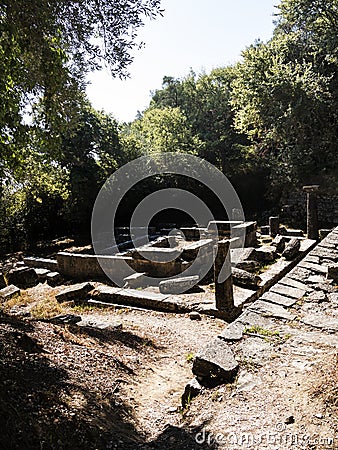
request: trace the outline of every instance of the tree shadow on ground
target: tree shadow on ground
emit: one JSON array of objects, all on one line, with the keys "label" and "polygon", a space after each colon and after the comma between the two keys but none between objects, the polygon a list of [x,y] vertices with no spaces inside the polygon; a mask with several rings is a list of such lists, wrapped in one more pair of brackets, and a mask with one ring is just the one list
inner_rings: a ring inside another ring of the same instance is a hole
[{"label": "tree shadow on ground", "polygon": [[[20,338],[25,335],[31,342],[37,340],[25,333],[34,331],[35,323],[29,324],[12,317],[1,315],[0,320],[0,450],[34,450],[38,449],[87,450],[95,449],[100,450],[119,449],[123,450],[152,449],[205,449],[216,448],[205,444],[199,444],[194,440],[198,430],[191,431],[175,427],[168,427],[152,442],[138,429],[133,417],[133,411],[128,398],[118,393],[119,378],[133,377],[129,368],[116,358],[107,358],[102,364],[107,365],[108,377],[107,382],[99,384],[99,379],[94,380],[96,367],[90,368],[79,358],[72,356],[69,348],[73,345],[76,352],[80,349],[86,353],[87,349],[82,346],[63,342],[58,333],[53,340],[55,354],[43,350],[43,336],[39,334],[42,344],[32,349],[23,348]],[[130,339],[141,350],[144,345],[132,336],[120,337],[124,341]],[[63,361],[73,357],[75,364],[63,367]],[[82,366],[77,375],[72,372],[77,366]],[[100,356],[98,351],[95,361],[100,365]],[[45,329],[50,333],[52,325],[48,324]],[[86,383],[86,378],[90,378],[91,383]]]}]

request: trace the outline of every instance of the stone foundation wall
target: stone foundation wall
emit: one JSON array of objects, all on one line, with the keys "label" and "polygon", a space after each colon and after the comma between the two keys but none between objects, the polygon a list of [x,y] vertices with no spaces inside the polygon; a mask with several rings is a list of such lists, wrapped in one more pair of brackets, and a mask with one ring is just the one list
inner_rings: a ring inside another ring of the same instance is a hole
[{"label": "stone foundation wall", "polygon": [[[282,204],[280,217],[282,222],[289,224],[296,227],[300,227],[306,230],[306,204],[307,200],[306,193],[302,191],[297,191],[288,195]],[[320,228],[332,227],[338,224],[338,194],[336,195],[327,196],[319,193],[318,196],[318,219]]]}]

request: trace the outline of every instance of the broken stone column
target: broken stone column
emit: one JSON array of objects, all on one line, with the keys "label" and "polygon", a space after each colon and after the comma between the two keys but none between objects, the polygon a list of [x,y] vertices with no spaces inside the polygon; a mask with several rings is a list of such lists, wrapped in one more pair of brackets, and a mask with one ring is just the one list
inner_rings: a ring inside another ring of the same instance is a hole
[{"label": "broken stone column", "polygon": [[317,198],[317,193],[320,185],[312,185],[310,186],[304,186],[303,189],[307,194],[307,235],[308,239],[318,240],[319,235],[318,234],[318,221]]},{"label": "broken stone column", "polygon": [[280,223],[279,220],[279,216],[272,216],[270,217],[269,218],[270,236],[274,238],[275,237],[276,237],[279,232],[279,227]]},{"label": "broken stone column", "polygon": [[[224,318],[228,320],[232,320],[240,314],[239,308],[236,308],[234,304],[233,281],[231,271],[231,264],[229,246],[230,248],[230,240],[222,240],[218,242],[218,247],[214,265],[215,298],[216,302],[216,308],[224,313]],[[219,281],[220,276],[223,281]]]}]

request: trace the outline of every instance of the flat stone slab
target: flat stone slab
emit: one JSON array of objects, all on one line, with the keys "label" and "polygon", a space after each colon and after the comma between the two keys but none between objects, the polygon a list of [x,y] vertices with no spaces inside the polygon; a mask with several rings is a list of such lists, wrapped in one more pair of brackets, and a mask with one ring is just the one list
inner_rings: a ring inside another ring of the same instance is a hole
[{"label": "flat stone slab", "polygon": [[215,379],[221,380],[224,382],[229,382],[233,381],[237,373],[239,366],[229,345],[223,340],[216,338],[209,343],[206,347],[196,354],[193,364],[192,370],[195,376],[204,378],[205,379]]},{"label": "flat stone slab", "polygon": [[10,285],[0,290],[0,299],[3,301],[7,301],[16,296],[20,295],[21,292],[19,288],[13,285]]},{"label": "flat stone slab", "polygon": [[55,296],[57,301],[61,303],[63,302],[75,300],[84,300],[87,296],[89,292],[93,290],[93,285],[89,283],[81,283],[70,286],[69,288],[68,288],[64,290]]},{"label": "flat stone slab", "polygon": [[192,311],[191,309],[181,301],[179,297],[177,297],[141,290],[127,289],[117,288],[104,285],[100,285],[93,290],[91,294],[92,299],[96,301],[115,304],[119,304],[144,308],[151,308],[175,312],[175,311],[186,312]]},{"label": "flat stone slab", "polygon": [[301,322],[307,325],[311,326],[315,328],[319,328],[323,330],[337,332],[338,330],[338,322],[337,318],[330,317],[326,317],[321,315],[314,315],[310,314],[312,315],[307,315],[302,318]]},{"label": "flat stone slab", "polygon": [[133,258],[136,259],[147,260],[159,263],[164,263],[174,261],[177,257],[181,255],[181,250],[173,248],[149,247],[136,248],[132,253]]},{"label": "flat stone slab", "polygon": [[48,269],[40,268],[36,268],[34,269],[38,277],[39,281],[45,281],[47,276],[50,272]]},{"label": "flat stone slab", "polygon": [[238,341],[242,339],[243,335],[243,332],[245,327],[241,322],[235,321],[229,325],[219,334],[218,338],[222,340],[230,342],[234,341]]},{"label": "flat stone slab", "polygon": [[280,284],[290,287],[296,288],[305,291],[307,291],[312,290],[306,284],[293,279],[291,278],[285,277],[281,279],[279,283]]},{"label": "flat stone slab", "polygon": [[214,242],[212,239],[203,239],[184,246],[183,249],[182,254],[182,258],[187,261],[195,260],[198,255],[200,251],[203,253],[208,252],[212,253],[213,252]]},{"label": "flat stone slab", "polygon": [[146,287],[146,275],[143,271],[143,273],[134,273],[124,278],[125,287],[128,288],[135,289],[139,287]]},{"label": "flat stone slab", "polygon": [[57,260],[46,258],[26,257],[24,257],[24,262],[26,266],[34,268],[39,268],[46,269],[50,271],[57,271],[58,267],[58,265]]},{"label": "flat stone slab", "polygon": [[295,320],[296,316],[287,311],[285,308],[279,305],[275,304],[262,300],[258,300],[252,304],[248,309],[255,312],[263,315],[267,317],[271,317],[279,319],[284,319],[290,321]]},{"label": "flat stone slab", "polygon": [[284,296],[270,291],[264,294],[261,298],[262,300],[286,307],[290,307],[297,303],[297,299],[289,297]]},{"label": "flat stone slab", "polygon": [[160,281],[159,285],[159,289],[162,294],[179,294],[185,292],[193,287],[197,284],[199,280],[199,275],[183,277],[174,278],[169,280]]},{"label": "flat stone slab", "polygon": [[81,321],[77,322],[77,326],[78,326],[84,329],[93,329],[111,331],[115,331],[122,330],[123,327],[121,322],[117,322],[113,323],[111,321],[107,320],[99,320],[89,317],[82,317]]},{"label": "flat stone slab", "polygon": [[305,261],[301,261],[298,266],[302,268],[308,269],[312,272],[322,274],[327,274],[327,266],[313,263]]},{"label": "flat stone slab", "polygon": [[286,286],[282,284],[279,283],[275,285],[269,290],[272,292],[298,300],[304,296],[306,294],[306,290],[300,289],[293,287]]}]

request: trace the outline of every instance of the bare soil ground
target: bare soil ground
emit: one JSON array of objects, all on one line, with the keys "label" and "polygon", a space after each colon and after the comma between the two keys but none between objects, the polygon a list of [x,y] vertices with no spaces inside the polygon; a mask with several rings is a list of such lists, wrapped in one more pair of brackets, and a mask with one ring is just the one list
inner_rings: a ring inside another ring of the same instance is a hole
[{"label": "bare soil ground", "polygon": [[[226,326],[223,321],[205,316],[199,321],[193,321],[186,315],[126,309],[101,309],[61,306],[55,301],[55,293],[63,289],[41,284],[5,305],[0,317],[0,449],[192,449],[213,448],[236,449],[327,449],[338,448],[338,383],[336,350],[325,346],[314,353],[304,348],[294,348],[291,343],[282,347],[277,341],[272,343],[274,357],[262,365],[247,361],[233,384],[206,389],[185,408],[181,409],[181,398],[185,385],[192,377],[192,356]],[[111,323],[111,328],[86,330],[74,325],[54,325],[40,320],[61,312],[78,314]],[[21,317],[26,312],[31,312],[31,317]]]}]

